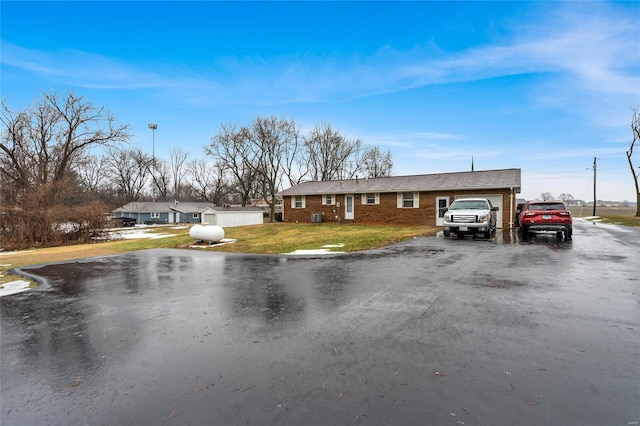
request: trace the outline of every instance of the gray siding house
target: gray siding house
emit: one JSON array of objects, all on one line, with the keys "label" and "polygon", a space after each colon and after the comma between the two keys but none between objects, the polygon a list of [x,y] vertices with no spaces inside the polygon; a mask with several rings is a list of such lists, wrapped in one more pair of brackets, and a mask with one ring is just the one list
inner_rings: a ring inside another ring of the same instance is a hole
[{"label": "gray siding house", "polygon": [[149,221],[171,224],[212,224],[224,227],[239,226],[263,223],[263,210],[257,207],[217,207],[207,202],[131,202],[112,211],[113,217],[124,217],[135,218],[139,225]]}]

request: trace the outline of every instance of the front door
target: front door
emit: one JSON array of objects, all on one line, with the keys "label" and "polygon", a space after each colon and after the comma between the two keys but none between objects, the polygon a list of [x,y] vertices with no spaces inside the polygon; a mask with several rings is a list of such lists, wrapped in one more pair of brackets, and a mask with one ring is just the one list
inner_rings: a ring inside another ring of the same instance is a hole
[{"label": "front door", "polygon": [[345,214],[344,216],[345,220],[354,220],[354,195],[352,194],[348,194],[350,195],[345,195]]},{"label": "front door", "polygon": [[444,215],[449,205],[449,197],[436,197],[436,226],[444,226]]}]

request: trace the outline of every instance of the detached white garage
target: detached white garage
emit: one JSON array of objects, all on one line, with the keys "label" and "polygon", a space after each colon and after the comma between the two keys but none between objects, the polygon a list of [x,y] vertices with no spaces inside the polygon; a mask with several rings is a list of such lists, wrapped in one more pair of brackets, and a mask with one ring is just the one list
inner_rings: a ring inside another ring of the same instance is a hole
[{"label": "detached white garage", "polygon": [[239,226],[254,225],[264,223],[263,217],[264,211],[257,207],[233,207],[208,207],[201,211],[201,223],[203,224],[216,225],[225,228]]}]

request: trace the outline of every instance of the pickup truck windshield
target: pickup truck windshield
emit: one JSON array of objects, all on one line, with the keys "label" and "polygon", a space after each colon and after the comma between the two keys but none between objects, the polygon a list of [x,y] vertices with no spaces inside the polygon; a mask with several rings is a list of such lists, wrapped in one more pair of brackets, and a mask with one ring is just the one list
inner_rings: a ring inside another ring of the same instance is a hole
[{"label": "pickup truck windshield", "polygon": [[461,210],[465,209],[478,210],[478,209],[485,210],[489,209],[487,202],[480,200],[456,200],[450,206],[449,210]]}]

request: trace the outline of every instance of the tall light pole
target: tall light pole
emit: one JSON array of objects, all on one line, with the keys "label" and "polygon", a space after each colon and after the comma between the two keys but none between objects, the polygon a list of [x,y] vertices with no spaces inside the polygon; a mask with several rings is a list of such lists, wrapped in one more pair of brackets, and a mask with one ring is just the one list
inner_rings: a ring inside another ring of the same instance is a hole
[{"label": "tall light pole", "polygon": [[592,215],[596,217],[596,204],[597,200],[596,193],[596,165],[597,159],[598,158],[594,157],[593,168],[593,176],[594,180],[593,185],[593,199],[594,197],[593,206],[593,210]]},{"label": "tall light pole", "polygon": [[151,123],[147,126],[152,130],[152,158],[154,166],[155,168],[155,131],[157,128],[158,127],[156,123]]},{"label": "tall light pole", "polygon": [[158,127],[156,123],[151,123],[147,126],[152,130],[152,179],[153,189],[152,187],[153,195],[153,201],[155,202],[156,187],[155,176],[155,170],[156,166],[155,161],[155,131]]}]

